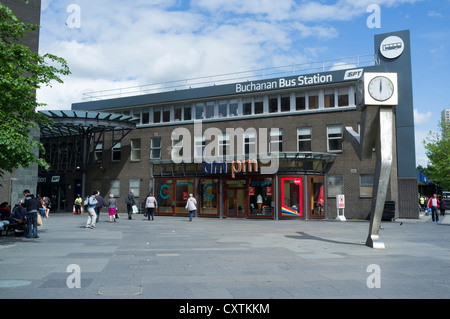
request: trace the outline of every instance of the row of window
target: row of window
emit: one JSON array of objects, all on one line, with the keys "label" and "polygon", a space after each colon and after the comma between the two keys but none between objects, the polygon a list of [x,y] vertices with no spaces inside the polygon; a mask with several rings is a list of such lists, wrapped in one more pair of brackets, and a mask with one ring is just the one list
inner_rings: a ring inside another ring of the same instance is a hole
[{"label": "row of window", "polygon": [[353,86],[347,86],[345,87],[339,87],[281,94],[264,95],[246,98],[240,98],[225,100],[219,100],[153,107],[149,107],[130,111],[124,111],[123,114],[130,115],[140,118],[139,125],[145,125],[185,121],[212,119],[218,119],[231,117],[270,114],[282,112],[292,112],[322,109],[335,108],[355,105],[355,91]]},{"label": "row of window", "polygon": [[[327,175],[327,197],[332,198],[336,197],[337,195],[344,194],[344,175]],[[359,181],[360,197],[371,197],[372,195],[374,175],[370,174],[361,174],[359,177]],[[135,197],[140,197],[140,185],[141,181],[139,178],[129,180],[129,189],[133,189]],[[111,180],[109,194],[112,194],[116,197],[120,197],[120,180]]]},{"label": "row of window", "polygon": [[[327,152],[342,152],[343,129],[343,125],[331,125],[327,127]],[[312,152],[312,127],[302,127],[297,129],[297,152]],[[251,155],[258,154],[257,135],[255,130],[246,130],[243,135],[243,151],[245,155]],[[269,145],[268,152],[283,152],[283,129],[271,129],[269,132]],[[217,156],[224,156],[232,154],[231,149],[232,145],[229,134],[225,133],[219,136],[218,145],[218,152]],[[150,159],[161,159],[162,145],[162,137],[152,137],[150,144]],[[206,142],[205,136],[194,136],[194,157],[205,156]],[[141,161],[141,138],[131,139],[131,148],[130,161]],[[121,142],[116,142],[112,148],[111,155],[111,161],[116,162],[121,161]],[[182,156],[183,146],[183,140],[181,135],[178,140],[172,140],[172,146],[178,155]],[[99,142],[96,146],[94,153],[95,161],[101,161],[103,150],[103,143]]]}]

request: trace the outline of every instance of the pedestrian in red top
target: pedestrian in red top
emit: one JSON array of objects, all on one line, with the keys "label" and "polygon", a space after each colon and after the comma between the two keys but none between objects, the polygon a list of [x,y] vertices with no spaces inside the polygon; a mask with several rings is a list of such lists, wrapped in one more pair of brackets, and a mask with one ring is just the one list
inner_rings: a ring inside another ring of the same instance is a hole
[{"label": "pedestrian in red top", "polygon": [[439,223],[439,219],[438,208],[440,205],[439,199],[438,199],[436,194],[433,194],[433,196],[428,202],[427,208],[431,208],[432,214],[432,221],[434,224],[435,220],[438,224]]}]

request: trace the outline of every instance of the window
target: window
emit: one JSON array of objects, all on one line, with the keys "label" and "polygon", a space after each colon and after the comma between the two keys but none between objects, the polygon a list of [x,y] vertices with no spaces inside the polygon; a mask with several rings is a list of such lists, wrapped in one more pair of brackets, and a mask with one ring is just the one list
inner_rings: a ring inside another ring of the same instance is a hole
[{"label": "window", "polygon": [[302,128],[298,128],[297,130],[298,146],[298,152],[310,152],[312,149],[312,140],[311,142],[312,136],[312,131],[311,127],[306,127]]},{"label": "window", "polygon": [[243,101],[243,114],[246,115],[251,115],[252,113],[252,101],[249,99],[247,99]]},{"label": "window", "polygon": [[133,189],[135,198],[136,197],[140,197],[140,179],[139,178],[135,179],[130,179],[129,182],[129,188],[130,190]]},{"label": "window", "polygon": [[131,161],[140,161],[141,159],[141,140],[139,139],[132,139],[131,142]]},{"label": "window", "polygon": [[150,155],[150,159],[160,159],[161,157],[161,137],[156,137],[151,139],[151,146]]},{"label": "window", "polygon": [[298,111],[305,110],[306,108],[306,99],[304,94],[302,93],[296,95],[296,110]]},{"label": "window", "polygon": [[228,134],[222,134],[219,138],[219,156],[224,156],[229,155],[231,154],[230,149],[230,138]]},{"label": "window", "polygon": [[182,106],[176,106],[174,109],[174,121],[181,121],[182,119],[182,114],[183,110]]},{"label": "window", "polygon": [[112,153],[112,161],[116,162],[121,161],[121,142],[113,142]]},{"label": "window", "polygon": [[261,97],[259,98],[255,98],[254,107],[254,113],[256,114],[260,114],[264,113],[264,107],[263,98]]},{"label": "window", "polygon": [[334,89],[327,89],[329,90],[325,90],[324,95],[324,107],[326,108],[330,108],[335,107],[335,102]]},{"label": "window", "polygon": [[204,107],[204,103],[197,103],[195,106],[195,119],[203,119]]},{"label": "window", "polygon": [[327,180],[327,193],[328,191],[327,197],[335,197],[338,195],[344,194],[344,176],[342,175],[328,175]]},{"label": "window", "polygon": [[290,97],[289,95],[287,96],[282,96],[281,99],[281,112],[289,112],[290,110]]},{"label": "window", "polygon": [[195,146],[194,152],[194,156],[197,157],[201,157],[203,158],[206,145],[205,137],[203,136],[194,136],[194,148]]},{"label": "window", "polygon": [[239,105],[238,100],[234,99],[235,100],[230,100],[229,109],[229,111],[230,115],[235,116],[237,116],[239,113]]},{"label": "window", "polygon": [[224,101],[219,101],[219,109],[218,116],[221,117],[227,117],[228,112],[227,111],[228,107],[228,103],[225,99]]},{"label": "window", "polygon": [[190,105],[185,105],[184,108],[184,113],[183,117],[185,121],[190,121],[192,118],[192,109]]},{"label": "window", "polygon": [[110,187],[109,194],[113,194],[115,198],[120,196],[120,180],[111,180],[110,185]]},{"label": "window", "polygon": [[183,155],[183,135],[179,135],[177,139],[171,138],[172,140],[172,154],[176,154],[181,158]]},{"label": "window", "polygon": [[103,153],[103,144],[104,143],[100,142],[95,145],[94,156],[95,163],[96,162],[101,162]]},{"label": "window", "polygon": [[211,101],[206,103],[206,117],[207,119],[212,118],[215,116],[215,102],[213,101]]},{"label": "window", "polygon": [[244,151],[246,156],[248,156],[253,159],[254,158],[256,158],[256,132],[254,131],[246,131],[244,134]]},{"label": "window", "polygon": [[278,97],[274,96],[270,96],[272,97],[269,97],[269,113],[273,113],[278,112]]},{"label": "window", "polygon": [[308,108],[311,109],[318,109],[319,105],[319,101],[318,92],[316,91],[311,91],[313,92],[309,92],[308,101]]},{"label": "window", "polygon": [[363,197],[370,197],[372,196],[373,184],[374,175],[370,174],[363,174],[361,175],[360,176],[360,196]]},{"label": "window", "polygon": [[344,106],[348,106],[349,104],[349,99],[348,88],[341,88],[339,89],[338,90],[338,105],[339,107]]},{"label": "window", "polygon": [[327,127],[328,147],[328,151],[331,152],[335,152],[342,151],[342,149],[343,129],[341,125],[333,125]]},{"label": "window", "polygon": [[155,108],[153,111],[153,123],[160,123],[161,121],[161,108]]},{"label": "window", "polygon": [[278,153],[276,152],[282,152],[283,150],[283,129],[271,129],[270,132],[270,141],[269,150],[272,154],[272,152]]},{"label": "window", "polygon": [[141,111],[139,110],[133,110],[134,111],[130,112],[130,115],[139,119],[138,122],[139,124],[141,120]]},{"label": "window", "polygon": [[163,122],[168,123],[166,122],[170,122],[171,112],[171,108],[170,106],[166,106],[165,108],[164,106],[163,113]]},{"label": "window", "polygon": [[142,122],[140,123],[145,124],[149,124],[150,122],[150,114],[148,109],[144,110],[143,109],[142,116]]}]

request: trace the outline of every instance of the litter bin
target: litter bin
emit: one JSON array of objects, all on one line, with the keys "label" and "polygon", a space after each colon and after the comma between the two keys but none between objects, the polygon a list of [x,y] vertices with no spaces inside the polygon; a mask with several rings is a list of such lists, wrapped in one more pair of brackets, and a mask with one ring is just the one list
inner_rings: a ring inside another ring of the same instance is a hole
[{"label": "litter bin", "polygon": [[384,209],[383,211],[382,220],[386,220],[393,221],[395,218],[395,201],[385,201]]}]

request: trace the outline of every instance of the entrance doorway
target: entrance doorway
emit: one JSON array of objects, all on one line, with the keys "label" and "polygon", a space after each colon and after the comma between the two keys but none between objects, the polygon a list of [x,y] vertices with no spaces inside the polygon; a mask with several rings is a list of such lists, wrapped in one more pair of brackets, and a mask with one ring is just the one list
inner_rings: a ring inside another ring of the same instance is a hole
[{"label": "entrance doorway", "polygon": [[230,188],[226,190],[225,213],[227,217],[246,217],[245,202],[245,188]]},{"label": "entrance doorway", "polygon": [[303,184],[304,176],[281,176],[280,191],[281,218],[304,218],[303,205]]},{"label": "entrance doorway", "polygon": [[309,208],[309,218],[325,218],[326,214],[325,209],[324,186],[324,176],[308,176],[309,184],[309,201],[310,199]]}]

